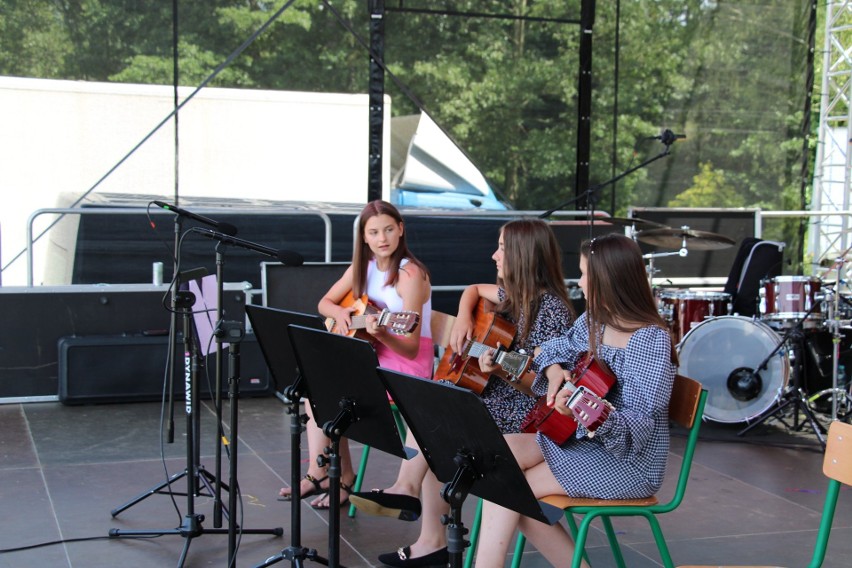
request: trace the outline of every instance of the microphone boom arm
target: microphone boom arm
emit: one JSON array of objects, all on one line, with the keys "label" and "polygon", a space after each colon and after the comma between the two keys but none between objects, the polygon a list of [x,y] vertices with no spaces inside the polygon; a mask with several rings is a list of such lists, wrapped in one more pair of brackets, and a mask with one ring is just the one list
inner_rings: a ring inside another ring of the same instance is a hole
[{"label": "microphone boom arm", "polygon": [[616,182],[637,170],[642,168],[657,160],[670,154],[670,149],[671,143],[668,143],[662,152],[625,171],[618,175],[606,181],[590,187],[583,193],[537,216],[543,219],[548,217],[556,211],[560,210],[569,205],[576,202],[585,197],[591,197],[596,191]]},{"label": "microphone boom arm", "polygon": [[286,264],[297,266],[302,264],[303,258],[297,253],[287,251],[272,249],[272,248],[209,229],[198,227],[192,227],[191,231],[196,232],[206,237],[217,240],[221,243],[237,246],[263,254],[277,259]]}]

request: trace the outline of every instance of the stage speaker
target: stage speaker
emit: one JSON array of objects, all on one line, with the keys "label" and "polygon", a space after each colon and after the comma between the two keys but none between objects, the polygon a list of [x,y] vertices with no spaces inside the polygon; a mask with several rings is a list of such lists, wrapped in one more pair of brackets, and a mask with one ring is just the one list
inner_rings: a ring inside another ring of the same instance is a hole
[{"label": "stage speaker", "polygon": [[[831,388],[833,381],[833,341],[831,332],[822,330],[808,333],[805,339],[805,348],[806,354],[803,358],[804,364],[804,389],[808,395],[814,395],[822,390]],[[848,384],[848,373],[852,372],[852,330],[846,329],[841,329],[838,366],[839,366],[838,382],[841,387]]]},{"label": "stage speaker", "polygon": [[[139,335],[70,336],[61,338],[58,342],[59,400],[65,404],[132,402],[161,400],[167,375],[168,335]],[[240,343],[240,396],[264,396],[272,394],[274,389],[264,358],[254,335],[248,333]],[[215,352],[206,358],[198,380],[200,397],[209,398],[215,379]],[[175,359],[174,394],[176,399],[184,400],[184,357],[179,344],[179,352]],[[227,348],[224,352],[221,390],[224,395],[228,393],[229,353]]]}]

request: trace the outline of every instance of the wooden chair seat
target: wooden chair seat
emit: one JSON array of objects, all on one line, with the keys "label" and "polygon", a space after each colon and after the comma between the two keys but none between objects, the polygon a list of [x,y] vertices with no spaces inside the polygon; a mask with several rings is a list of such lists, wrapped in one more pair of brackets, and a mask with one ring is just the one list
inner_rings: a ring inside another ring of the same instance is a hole
[{"label": "wooden chair seat", "polygon": [[574,498],[564,495],[550,495],[539,500],[558,508],[565,509],[572,507],[601,507],[624,506],[652,506],[658,504],[658,500],[656,496],[640,499],[634,499],[612,500],[588,498]]}]

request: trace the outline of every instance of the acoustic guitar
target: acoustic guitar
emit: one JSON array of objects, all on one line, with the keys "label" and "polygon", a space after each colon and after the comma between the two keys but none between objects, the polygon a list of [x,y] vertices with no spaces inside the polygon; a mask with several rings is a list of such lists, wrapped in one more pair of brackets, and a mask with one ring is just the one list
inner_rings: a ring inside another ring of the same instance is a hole
[{"label": "acoustic guitar", "polygon": [[[420,320],[420,314],[412,311],[392,312],[386,309],[380,309],[368,300],[366,294],[356,299],[350,291],[339,304],[343,307],[354,307],[355,309],[350,316],[351,322],[347,336],[371,341],[372,337],[365,330],[368,316],[376,314],[378,325],[387,329],[390,333],[403,336],[409,335],[418,327]],[[339,327],[334,319],[329,317],[325,321],[326,328],[333,333],[341,333]]]},{"label": "acoustic guitar", "polygon": [[[516,327],[494,312],[492,303],[484,299],[479,299],[474,312],[474,331],[471,339],[467,341],[459,354],[447,349],[439,362],[434,379],[445,379],[463,388],[467,388],[478,394],[482,393],[491,375],[497,376],[525,394],[532,394],[531,386],[536,374],[528,369],[532,360],[531,355],[506,350],[505,346],[510,345],[514,339]],[[491,373],[483,372],[479,367],[477,359],[491,349],[497,349],[493,360],[501,368]]]},{"label": "acoustic guitar", "polygon": [[564,444],[576,431],[578,422],[588,429],[590,438],[599,425],[603,423],[612,408],[608,402],[603,400],[616,381],[615,376],[592,356],[587,353],[581,356],[580,360],[571,373],[571,380],[562,388],[569,388],[575,391],[567,402],[574,416],[561,414],[546,404],[546,396],[540,397],[523,421],[521,428],[523,432],[530,433],[541,432],[559,445]]}]

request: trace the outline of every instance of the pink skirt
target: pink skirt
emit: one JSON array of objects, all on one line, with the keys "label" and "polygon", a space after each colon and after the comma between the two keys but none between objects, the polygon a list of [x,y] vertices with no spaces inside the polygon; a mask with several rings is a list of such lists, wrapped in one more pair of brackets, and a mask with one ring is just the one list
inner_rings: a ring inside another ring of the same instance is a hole
[{"label": "pink skirt", "polygon": [[420,337],[420,347],[416,359],[408,359],[398,354],[383,344],[378,342],[375,347],[380,366],[392,370],[407,374],[429,379],[432,378],[434,363],[434,347],[431,338],[426,338]]}]

